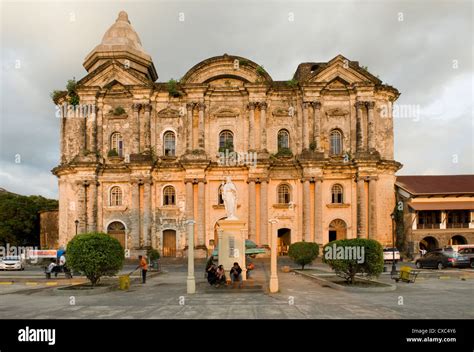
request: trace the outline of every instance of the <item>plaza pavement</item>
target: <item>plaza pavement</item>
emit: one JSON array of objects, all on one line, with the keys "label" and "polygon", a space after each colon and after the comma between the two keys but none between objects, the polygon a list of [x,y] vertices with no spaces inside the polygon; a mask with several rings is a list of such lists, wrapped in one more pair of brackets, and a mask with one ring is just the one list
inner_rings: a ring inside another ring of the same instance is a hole
[{"label": "plaza pavement", "polygon": [[[186,281],[187,271],[186,262],[177,260],[162,264],[163,273],[149,279],[146,285],[134,283],[129,291],[114,291],[88,296],[74,295],[75,305],[70,304],[72,294],[59,296],[51,293],[56,288],[47,286],[28,287],[22,282],[9,285],[0,285],[0,319],[53,319],[57,318],[74,319],[88,318],[101,319],[105,318],[124,319],[250,319],[254,318],[267,319],[353,319],[357,318],[404,319],[474,319],[474,273],[468,268],[462,279],[457,276],[445,275],[446,280],[435,277],[422,278],[414,284],[398,283],[396,291],[381,293],[365,293],[341,291],[322,286],[312,280],[293,273],[279,273],[280,293],[270,294],[262,290],[258,292],[242,292],[237,289],[213,292],[205,281],[203,273],[204,262],[197,262],[196,271],[197,293],[193,295],[186,295]],[[255,282],[265,283],[269,276],[269,260],[256,261]],[[382,275],[380,280],[390,282],[390,275]],[[317,269],[328,270],[321,264],[316,264]]]}]

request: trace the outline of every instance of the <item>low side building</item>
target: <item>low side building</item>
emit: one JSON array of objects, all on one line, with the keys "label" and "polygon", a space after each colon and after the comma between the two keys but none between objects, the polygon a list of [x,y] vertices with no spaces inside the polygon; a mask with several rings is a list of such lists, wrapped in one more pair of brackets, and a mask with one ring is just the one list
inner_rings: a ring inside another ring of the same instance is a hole
[{"label": "low side building", "polygon": [[43,211],[39,212],[40,222],[40,249],[57,249],[59,245],[59,210],[57,209],[55,210],[51,210]]},{"label": "low side building", "polygon": [[428,251],[450,245],[469,244],[474,243],[474,175],[445,175],[441,176],[398,176],[396,183],[396,195],[399,206],[403,205],[403,214],[404,236],[407,254],[411,256],[418,254],[420,249],[424,249]]}]

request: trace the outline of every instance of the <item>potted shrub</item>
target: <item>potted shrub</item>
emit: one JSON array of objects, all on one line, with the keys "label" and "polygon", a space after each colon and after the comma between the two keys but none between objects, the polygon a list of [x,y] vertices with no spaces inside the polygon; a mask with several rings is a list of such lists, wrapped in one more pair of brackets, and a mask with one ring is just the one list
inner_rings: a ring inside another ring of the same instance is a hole
[{"label": "potted shrub", "polygon": [[151,268],[158,270],[159,268],[159,263],[158,263],[160,256],[159,252],[155,249],[151,249],[147,251],[147,256],[149,259]]}]

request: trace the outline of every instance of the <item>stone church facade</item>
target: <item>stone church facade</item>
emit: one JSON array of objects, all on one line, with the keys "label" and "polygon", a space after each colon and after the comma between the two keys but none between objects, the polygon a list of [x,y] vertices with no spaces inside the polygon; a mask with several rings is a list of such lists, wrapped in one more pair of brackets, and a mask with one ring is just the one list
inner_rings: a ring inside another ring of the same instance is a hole
[{"label": "stone church facade", "polygon": [[[217,243],[217,221],[225,217],[225,211],[219,191],[226,176],[230,176],[238,189],[237,216],[246,222],[245,235],[259,245],[268,246],[271,234],[278,235],[279,252],[285,254],[290,243],[304,240],[323,244],[335,239],[360,237],[375,239],[386,245],[391,244],[392,228],[391,213],[395,207],[394,174],[402,165],[394,160],[392,105],[399,95],[396,89],[383,83],[358,64],[339,55],[328,62],[299,64],[291,81],[274,81],[263,67],[245,58],[225,54],[207,59],[192,67],[178,82],[156,83],[158,76],[151,57],[146,53],[125,12],[121,12],[100,43],[85,59],[84,66],[88,73],[74,88],[80,102],[75,109],[61,109],[61,161],[53,171],[59,180],[59,244],[64,245],[77,233],[102,230],[119,239],[125,248],[136,251],[152,247],[158,249],[166,256],[186,255],[186,219],[194,219],[195,244],[198,255],[205,256]],[[66,107],[71,97],[65,91],[56,100],[58,106]],[[78,108],[91,107],[86,114],[77,114]]]}]

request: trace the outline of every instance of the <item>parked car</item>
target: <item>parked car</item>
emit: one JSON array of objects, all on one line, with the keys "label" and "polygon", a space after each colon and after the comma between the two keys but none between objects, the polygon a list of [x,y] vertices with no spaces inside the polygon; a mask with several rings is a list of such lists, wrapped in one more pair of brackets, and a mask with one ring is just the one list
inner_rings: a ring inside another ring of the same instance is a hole
[{"label": "parked car", "polygon": [[461,248],[458,253],[463,256],[468,258],[470,263],[470,267],[473,268],[474,268],[474,248]]},{"label": "parked car", "polygon": [[0,259],[0,270],[24,270],[24,262],[20,256],[7,256]]},{"label": "parked car", "polygon": [[383,254],[384,262],[388,261],[392,262],[394,258],[396,264],[400,259],[400,253],[398,249],[396,248],[388,247],[383,249]]},{"label": "parked car", "polygon": [[465,256],[460,255],[454,252],[444,251],[435,251],[428,253],[424,256],[416,260],[415,264],[417,268],[436,268],[440,270],[447,267],[465,267],[469,266],[469,259]]}]

